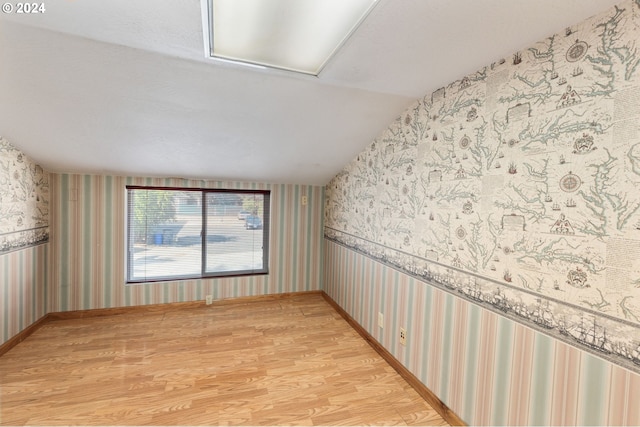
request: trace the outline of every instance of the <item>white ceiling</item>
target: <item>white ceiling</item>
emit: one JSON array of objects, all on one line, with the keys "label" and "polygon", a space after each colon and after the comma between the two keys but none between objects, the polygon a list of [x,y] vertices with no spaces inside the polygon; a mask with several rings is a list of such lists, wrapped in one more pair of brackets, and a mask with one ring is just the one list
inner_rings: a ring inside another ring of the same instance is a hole
[{"label": "white ceiling", "polygon": [[260,70],[205,60],[200,0],[47,0],[44,15],[0,14],[0,134],[50,171],[308,184],[324,185],[418,98],[463,76],[613,6],[619,0],[382,0],[317,78],[276,71]]}]

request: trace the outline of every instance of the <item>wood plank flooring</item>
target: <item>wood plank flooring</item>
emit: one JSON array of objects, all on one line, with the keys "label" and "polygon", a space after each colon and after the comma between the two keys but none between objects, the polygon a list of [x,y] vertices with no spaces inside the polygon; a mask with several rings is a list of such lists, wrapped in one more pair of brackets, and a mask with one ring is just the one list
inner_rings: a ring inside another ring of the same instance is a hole
[{"label": "wood plank flooring", "polygon": [[134,313],[49,322],[0,358],[0,425],[447,425],[445,421],[375,352],[319,294],[307,294],[283,299],[219,304],[183,309]]}]

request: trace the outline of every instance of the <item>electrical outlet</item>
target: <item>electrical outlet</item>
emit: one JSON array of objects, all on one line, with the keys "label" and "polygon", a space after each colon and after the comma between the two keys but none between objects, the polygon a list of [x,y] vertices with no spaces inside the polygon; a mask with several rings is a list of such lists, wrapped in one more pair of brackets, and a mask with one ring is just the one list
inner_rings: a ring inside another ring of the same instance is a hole
[{"label": "electrical outlet", "polygon": [[211,295],[207,295],[206,298],[206,303],[207,305],[211,305],[213,301],[213,296]]},{"label": "electrical outlet", "polygon": [[404,346],[406,346],[407,333],[405,329],[404,328],[400,328],[400,344]]},{"label": "electrical outlet", "polygon": [[378,324],[379,328],[383,328],[384,326],[384,317],[382,313],[380,311],[378,314]]},{"label": "electrical outlet", "polygon": [[308,197],[306,196],[302,196],[301,199],[301,204],[304,206],[306,206],[308,202]]}]

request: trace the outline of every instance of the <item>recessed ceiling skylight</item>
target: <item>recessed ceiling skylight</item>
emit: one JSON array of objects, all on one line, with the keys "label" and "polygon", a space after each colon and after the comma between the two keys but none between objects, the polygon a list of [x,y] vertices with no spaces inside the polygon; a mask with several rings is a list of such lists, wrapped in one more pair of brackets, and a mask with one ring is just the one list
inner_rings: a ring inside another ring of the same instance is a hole
[{"label": "recessed ceiling skylight", "polygon": [[314,75],[318,75],[326,63],[363,20],[372,9],[377,0],[205,0],[207,4],[206,16],[203,20],[208,30],[206,48],[208,56],[215,58],[270,67]]}]

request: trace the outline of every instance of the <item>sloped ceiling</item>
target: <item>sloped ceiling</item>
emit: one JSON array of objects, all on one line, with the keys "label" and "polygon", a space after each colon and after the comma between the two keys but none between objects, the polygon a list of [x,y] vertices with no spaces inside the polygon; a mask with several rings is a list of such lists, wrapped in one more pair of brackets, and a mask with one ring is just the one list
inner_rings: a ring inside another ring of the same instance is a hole
[{"label": "sloped ceiling", "polygon": [[461,77],[616,4],[617,0],[382,0],[317,78],[219,63],[205,60],[200,0],[56,0],[45,2],[46,13],[34,15],[2,14],[0,18],[0,134],[50,171],[173,177],[323,185],[417,99]]}]

